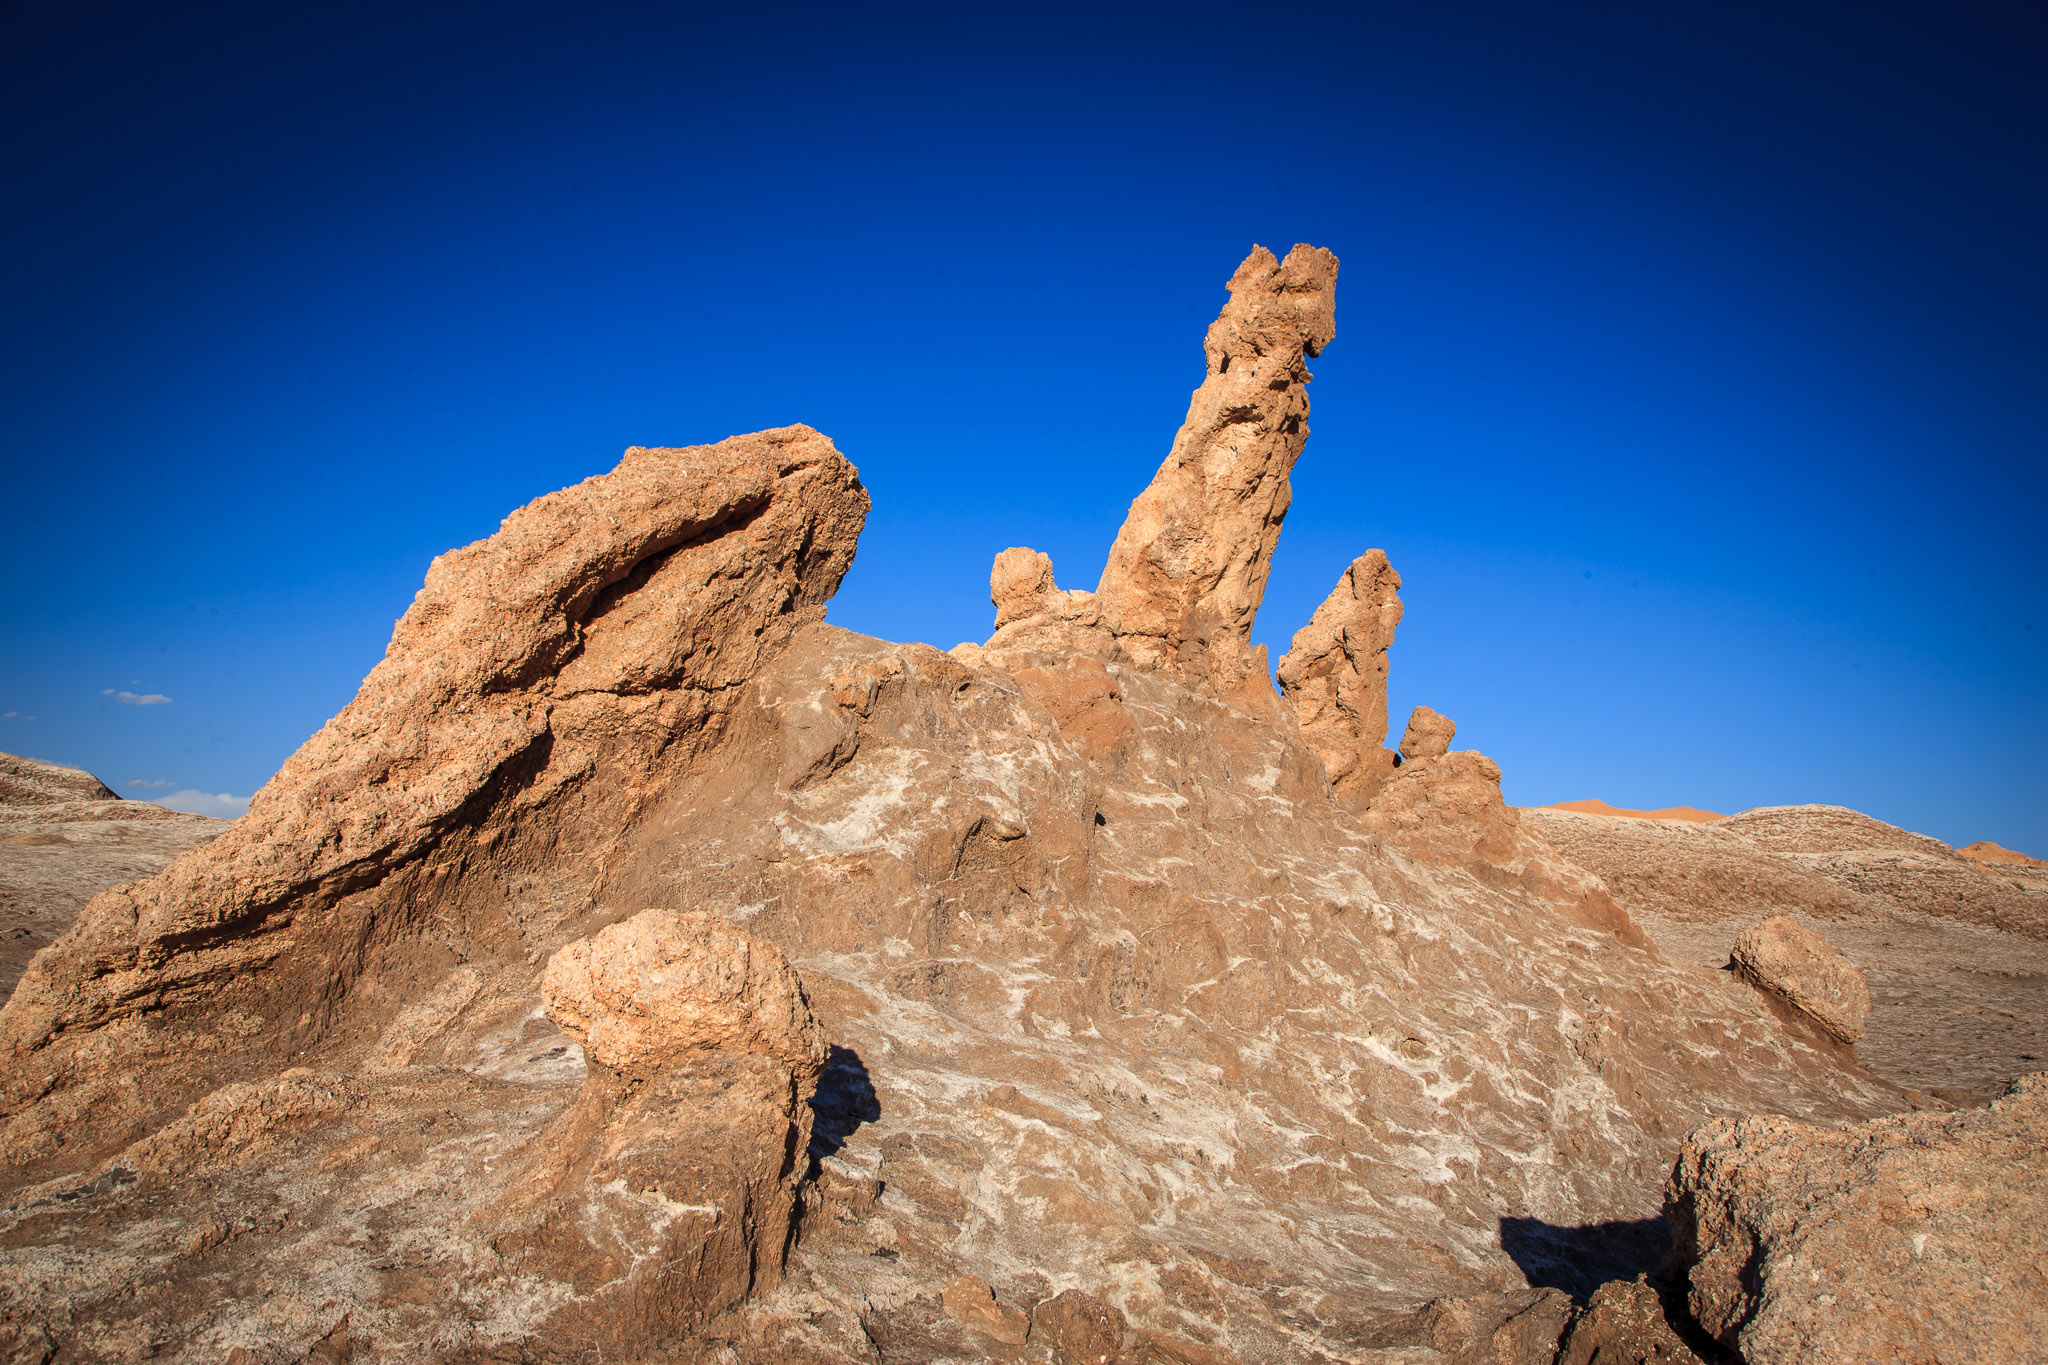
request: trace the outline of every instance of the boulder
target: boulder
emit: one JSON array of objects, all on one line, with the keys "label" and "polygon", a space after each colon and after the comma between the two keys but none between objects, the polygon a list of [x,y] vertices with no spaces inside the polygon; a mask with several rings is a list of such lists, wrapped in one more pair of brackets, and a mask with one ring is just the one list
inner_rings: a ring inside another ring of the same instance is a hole
[{"label": "boulder", "polygon": [[1610,1281],[1595,1290],[1556,1352],[1555,1365],[1705,1365],[1671,1323],[1671,1316],[1661,1295],[1643,1276],[1635,1280]]},{"label": "boulder", "polygon": [[1752,1365],[1837,1365],[1877,1361],[2015,1361],[2048,1359],[2048,1073],[2027,1076],[1988,1107],[1953,1113],[1914,1113],[1831,1130],[1774,1116],[1712,1122],[1687,1138],[1668,1182],[1666,1211],[1692,1314],[1709,1333]]},{"label": "boulder", "polygon": [[1456,731],[1455,722],[1426,706],[1418,706],[1412,712],[1398,750],[1404,761],[1435,758],[1446,755]]},{"label": "boulder", "polygon": [[549,962],[541,984],[547,1015],[582,1044],[590,1061],[626,1076],[651,1077],[703,1053],[759,1054],[780,1061],[803,1083],[813,1088],[825,1060],[825,1044],[799,980],[780,950],[717,916],[651,909],[560,949]]},{"label": "boulder", "polygon": [[1840,1042],[1853,1044],[1863,1036],[1871,1004],[1869,989],[1862,973],[1838,953],[1825,938],[1783,915],[1760,922],[1738,936],[1731,952],[1731,964],[1747,978],[1801,1012]]},{"label": "boulder", "polygon": [[1279,661],[1275,674],[1284,700],[1292,707],[1306,740],[1322,760],[1334,793],[1347,804],[1362,805],[1396,768],[1395,755],[1385,747],[1389,726],[1387,702],[1388,653],[1403,610],[1398,593],[1401,581],[1382,550],[1374,549],[1354,560]]}]

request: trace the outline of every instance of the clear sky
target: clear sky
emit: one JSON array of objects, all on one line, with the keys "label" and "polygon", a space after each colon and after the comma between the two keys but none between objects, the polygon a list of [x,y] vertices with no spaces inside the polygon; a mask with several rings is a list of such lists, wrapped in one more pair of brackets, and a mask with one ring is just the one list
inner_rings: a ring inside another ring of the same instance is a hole
[{"label": "clear sky", "polygon": [[0,749],[87,767],[124,793],[230,812],[355,691],[436,552],[487,535],[513,506],[611,466],[627,444],[689,444],[798,420],[823,429],[862,470],[876,506],[832,620],[869,634],[948,645],[989,633],[988,562],[1013,543],[1050,552],[1064,586],[1092,586],[1125,508],[1162,458],[1203,368],[1199,340],[1244,252],[1307,240],[1341,256],[1337,339],[1314,365],[1312,429],[1257,636],[1278,653],[1356,553],[1384,546],[1407,584],[1391,688],[1396,715],[1427,702],[1503,766],[1510,801],[1709,806],[1837,802],[1957,843],[1986,838],[2048,856],[2048,9],[2037,3],[1418,4],[1020,7],[120,3],[14,0],[0,6],[0,450],[4,479]]}]

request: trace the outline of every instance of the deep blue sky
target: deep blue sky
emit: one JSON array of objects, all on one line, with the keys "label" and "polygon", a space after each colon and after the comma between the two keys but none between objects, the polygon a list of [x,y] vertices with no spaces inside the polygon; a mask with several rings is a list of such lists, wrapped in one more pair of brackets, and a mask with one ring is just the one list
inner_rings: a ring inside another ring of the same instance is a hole
[{"label": "deep blue sky", "polygon": [[1313,429],[1258,634],[1278,653],[1355,553],[1382,545],[1407,581],[1392,684],[1396,715],[1427,701],[1504,767],[1509,799],[1711,807],[1835,801],[1946,839],[2048,848],[2048,9],[2033,3],[1436,4],[1039,10],[349,4],[303,6],[17,0],[0,5],[0,449],[6,493],[0,749],[86,766],[126,793],[248,793],[355,691],[435,553],[489,533],[513,506],[612,465],[626,444],[688,444],[801,420],[826,431],[861,468],[876,507],[832,619],[862,632],[945,645],[986,636],[988,561],[1012,543],[1047,550],[1066,586],[1092,586],[1124,509],[1162,457],[1202,371],[1199,337],[1248,247],[1310,241],[1342,256],[1338,337],[1315,365]]}]

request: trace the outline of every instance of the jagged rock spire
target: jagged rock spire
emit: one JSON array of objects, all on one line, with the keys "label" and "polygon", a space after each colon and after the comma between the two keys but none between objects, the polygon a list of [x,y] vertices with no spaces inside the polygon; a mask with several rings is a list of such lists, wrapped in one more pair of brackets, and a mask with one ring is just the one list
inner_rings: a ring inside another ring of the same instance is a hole
[{"label": "jagged rock spire", "polygon": [[1394,772],[1395,754],[1385,747],[1389,726],[1387,691],[1388,653],[1404,609],[1398,593],[1402,582],[1383,550],[1372,549],[1349,565],[1328,597],[1294,638],[1276,671],[1283,696],[1296,712],[1305,738],[1321,759],[1339,798],[1366,797]]},{"label": "jagged rock spire", "polygon": [[1096,593],[1058,590],[1045,556],[1017,547],[998,558],[991,586],[998,627],[988,646],[1095,654],[1170,673],[1188,685],[1222,697],[1253,681],[1269,701],[1263,657],[1248,644],[1283,518],[1290,502],[1289,474],[1309,435],[1306,358],[1315,356],[1334,336],[1334,287],[1339,261],[1327,250],[1297,244],[1283,261],[1256,246],[1227,283],[1231,297],[1206,335],[1207,377],[1192,397],[1186,420],[1151,484],[1135,500],[1115,542]]},{"label": "jagged rock spire", "polygon": [[1163,465],[1134,503],[1112,548],[1094,601],[1101,618],[1133,661],[1227,689],[1250,668],[1249,638],[1290,496],[1289,474],[1309,435],[1306,358],[1316,356],[1334,335],[1334,286],[1339,264],[1333,252],[1299,244],[1281,261],[1257,246],[1229,280],[1230,299],[1204,339],[1209,370]]}]

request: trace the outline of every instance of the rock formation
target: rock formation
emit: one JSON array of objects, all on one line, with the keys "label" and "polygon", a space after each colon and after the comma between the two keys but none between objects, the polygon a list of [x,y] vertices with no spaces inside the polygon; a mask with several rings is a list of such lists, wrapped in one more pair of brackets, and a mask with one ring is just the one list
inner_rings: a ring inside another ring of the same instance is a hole
[{"label": "rock formation", "polygon": [[890,645],[822,622],[867,505],[855,472],[821,435],[800,426],[682,450],[630,450],[618,470],[520,509],[492,538],[442,558],[355,701],[291,759],[230,832],[147,881],[103,894],[36,963],[0,1017],[9,1063],[0,1097],[0,1324],[35,1349],[122,1358],[685,1359],[898,1362],[1549,1361],[1561,1340],[1649,1340],[1616,1292],[1604,1317],[1536,1279],[1564,1253],[1626,1282],[1650,1267],[1670,1157],[1702,1122],[1758,1111],[1841,1125],[1927,1103],[1781,1018],[1744,982],[1658,952],[1606,890],[1501,804],[1498,768],[1422,716],[1406,758],[1361,808],[1333,790],[1326,745],[1384,746],[1370,718],[1391,570],[1354,645],[1309,631],[1289,701],[1337,709],[1315,733],[1281,707],[1248,640],[1305,428],[1304,360],[1329,341],[1334,258],[1306,247],[1248,260],[1209,339],[1210,370],[1167,464],[1137,501],[1096,594],[1062,593],[1042,555],[1006,549],[991,576],[999,626],[987,646]]},{"label": "rock formation", "polygon": [[1388,653],[1403,610],[1398,591],[1402,582],[1382,550],[1373,549],[1353,561],[1305,627],[1297,632],[1275,670],[1282,696],[1292,706],[1306,739],[1321,759],[1336,797],[1355,808],[1364,806],[1397,766],[1396,755],[1384,746],[1389,728],[1387,695]]},{"label": "rock formation", "polygon": [[1822,936],[1783,916],[1774,916],[1740,933],[1731,950],[1731,964],[1751,981],[1785,1001],[1843,1044],[1853,1044],[1863,1037],[1871,1001],[1865,977]]},{"label": "rock formation", "polygon": [[1878,1361],[2022,1361],[2048,1358],[2048,1076],[2033,1076],[1987,1107],[1950,1115],[1912,1114],[1832,1131],[1776,1117],[1715,1121],[1688,1138],[1670,1179],[1668,1217],[1695,1319],[1751,1365],[1831,1365]]},{"label": "rock formation", "polygon": [[1448,753],[1456,731],[1455,723],[1426,706],[1417,706],[1412,713],[1398,751],[1404,761],[1411,761],[1441,757]]},{"label": "rock formation", "polygon": [[567,1301],[547,1317],[548,1337],[557,1344],[639,1354],[651,1343],[688,1333],[751,1293],[777,1284],[794,1230],[799,1184],[807,1172],[814,1095],[826,1047],[797,977],[779,950],[718,918],[653,909],[558,950],[540,984],[548,1016],[581,1044],[590,1068],[576,1099],[520,1165],[482,1221],[508,1280],[559,1287]]},{"label": "rock formation", "polygon": [[1050,560],[1025,549],[1006,550],[991,583],[1000,613],[990,648],[1050,648],[1057,652],[1099,651],[1169,675],[1212,696],[1230,696],[1247,687],[1270,694],[1263,653],[1248,642],[1291,495],[1289,475],[1308,438],[1307,364],[1334,336],[1335,255],[1299,244],[1282,260],[1256,247],[1227,282],[1231,297],[1204,339],[1208,375],[1192,396],[1187,417],[1153,482],[1134,501],[1094,593],[1060,593],[1052,584]]}]

